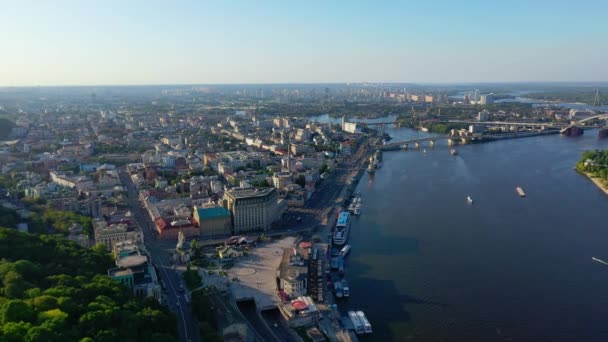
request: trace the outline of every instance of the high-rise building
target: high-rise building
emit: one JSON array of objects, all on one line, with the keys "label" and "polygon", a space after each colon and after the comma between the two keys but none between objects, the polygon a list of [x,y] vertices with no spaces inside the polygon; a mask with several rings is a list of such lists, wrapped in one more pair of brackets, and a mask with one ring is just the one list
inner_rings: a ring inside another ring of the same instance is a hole
[{"label": "high-rise building", "polygon": [[490,94],[486,94],[480,95],[479,102],[479,104],[484,105],[490,105],[494,103],[494,96],[491,92]]},{"label": "high-rise building", "polygon": [[278,197],[276,189],[272,188],[233,188],[224,193],[224,200],[226,208],[231,212],[234,234],[239,234],[252,231],[266,231],[270,229],[272,224],[281,217],[286,208],[286,202]]}]

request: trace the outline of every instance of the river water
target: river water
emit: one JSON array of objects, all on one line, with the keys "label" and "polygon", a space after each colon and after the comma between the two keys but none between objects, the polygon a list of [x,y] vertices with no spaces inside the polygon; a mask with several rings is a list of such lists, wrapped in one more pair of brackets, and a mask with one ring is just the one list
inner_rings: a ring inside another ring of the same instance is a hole
[{"label": "river water", "polygon": [[[583,137],[569,138],[557,135],[508,140],[456,147],[459,155],[451,156],[444,142],[418,150],[385,152],[383,166],[373,178],[363,176],[357,188],[363,195],[363,214],[353,220],[349,243],[353,247],[347,259],[346,277],[350,282],[351,297],[340,308],[364,310],[374,328],[374,334],[366,336],[362,340],[445,341],[608,341],[608,266],[592,261],[592,257],[608,260],[608,197],[591,182],[574,171],[573,167],[585,149],[608,148],[608,140],[598,140],[596,131],[586,131]],[[408,129],[390,129],[394,142],[426,134]],[[515,186],[522,186],[527,194],[526,198],[517,197]],[[472,206],[466,203],[468,194],[476,201]]]}]

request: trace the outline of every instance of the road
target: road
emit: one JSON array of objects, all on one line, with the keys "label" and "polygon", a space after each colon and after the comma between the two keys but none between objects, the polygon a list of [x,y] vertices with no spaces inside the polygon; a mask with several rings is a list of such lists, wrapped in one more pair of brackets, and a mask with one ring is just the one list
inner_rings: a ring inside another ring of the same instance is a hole
[{"label": "road", "polygon": [[150,255],[151,260],[159,272],[158,276],[163,284],[163,296],[166,300],[166,305],[176,314],[179,326],[180,341],[198,341],[200,340],[197,322],[191,311],[189,304],[185,299],[186,291],[182,292],[179,287],[185,287],[180,271],[172,269],[172,263],[169,245],[158,240],[154,226],[149,216],[139,202],[138,194],[130,177],[126,172],[121,170],[119,173],[122,183],[127,188],[128,198],[132,213],[141,227],[144,235],[144,243]]}]

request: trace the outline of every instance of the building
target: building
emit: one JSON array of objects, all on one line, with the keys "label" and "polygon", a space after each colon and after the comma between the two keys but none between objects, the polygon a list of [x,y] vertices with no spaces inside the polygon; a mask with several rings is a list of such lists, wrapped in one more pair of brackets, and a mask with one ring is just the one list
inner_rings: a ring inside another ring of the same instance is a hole
[{"label": "building", "polygon": [[94,232],[95,238],[95,242],[104,244],[108,250],[113,250],[115,243],[121,242],[129,240],[138,243],[143,243],[144,240],[143,233],[138,227],[130,226],[124,223],[113,224],[109,225],[103,220],[97,219],[93,221]]},{"label": "building", "polygon": [[180,231],[184,234],[184,236],[189,238],[194,237],[200,235],[200,231],[191,220],[185,217],[179,218],[180,217],[175,217],[171,219],[168,219],[161,217],[154,219],[154,221],[159,238],[159,239],[166,240],[173,240],[177,239]]},{"label": "building", "polygon": [[223,207],[218,206],[212,207],[195,207],[194,208],[193,220],[195,224],[199,229],[199,234],[204,237],[222,236],[231,234],[231,218],[230,211]]},{"label": "building", "polygon": [[142,298],[149,297],[153,297],[160,302],[161,300],[161,289],[157,275],[153,266],[149,261],[147,256],[142,254],[137,244],[132,241],[123,241],[115,244],[112,250],[115,257],[116,268],[108,269],[108,275],[109,277],[120,282],[127,287],[132,290],[136,297]]},{"label": "building", "polygon": [[308,289],[307,293],[315,300],[319,302],[324,302],[324,294],[323,281],[324,283],[325,252],[328,247],[320,245],[315,245],[312,249],[309,256],[308,265],[308,278],[307,285]]},{"label": "building", "polygon": [[319,320],[320,312],[310,297],[301,296],[289,302],[279,306],[280,311],[290,327],[297,327],[306,326],[314,324]]},{"label": "building", "polygon": [[482,110],[484,111],[479,112],[477,118],[477,120],[481,122],[488,121],[490,117],[490,113],[486,110]]},{"label": "building", "polygon": [[494,94],[490,93],[491,94],[484,94],[480,95],[479,102],[479,104],[484,105],[490,105],[494,103]]},{"label": "building", "polygon": [[575,109],[570,109],[569,112],[569,117],[572,119],[579,118],[588,117],[592,116],[596,114],[594,111],[586,109],[587,110]]},{"label": "building", "polygon": [[274,222],[280,219],[286,207],[286,202],[283,206],[283,200],[279,200],[276,189],[272,188],[250,188],[246,189],[238,188],[234,188],[225,192],[223,198],[226,208],[231,212],[234,234],[239,234],[252,231],[265,231],[269,230]]},{"label": "building", "polygon": [[282,189],[289,185],[290,184],[292,184],[292,178],[290,173],[288,172],[280,172],[276,173],[272,176],[273,186],[278,189]]},{"label": "building", "polygon": [[303,258],[297,253],[295,249],[285,247],[282,261],[279,270],[279,289],[284,293],[291,298],[296,298],[307,294],[307,270]]}]

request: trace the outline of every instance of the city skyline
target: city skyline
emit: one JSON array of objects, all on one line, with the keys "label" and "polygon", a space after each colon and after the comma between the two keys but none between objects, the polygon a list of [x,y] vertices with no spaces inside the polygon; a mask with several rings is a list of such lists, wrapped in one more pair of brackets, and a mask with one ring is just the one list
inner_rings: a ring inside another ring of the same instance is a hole
[{"label": "city skyline", "polygon": [[288,4],[271,1],[258,4],[239,2],[233,4],[184,2],[173,4],[132,2],[125,5],[117,2],[86,4],[64,0],[58,7],[40,1],[5,5],[0,16],[0,31],[9,36],[3,40],[6,53],[0,57],[0,86],[212,84],[325,83],[466,83],[489,82],[600,82],[608,80],[608,69],[603,67],[608,47],[599,43],[608,25],[601,17],[608,5],[597,1],[583,1],[574,6],[568,1],[538,1],[532,4],[521,1],[497,4],[478,1],[457,2],[440,1],[407,4],[388,2],[380,6],[369,2]]}]

